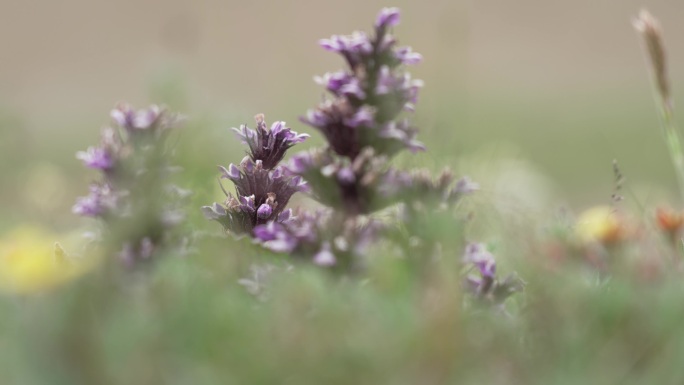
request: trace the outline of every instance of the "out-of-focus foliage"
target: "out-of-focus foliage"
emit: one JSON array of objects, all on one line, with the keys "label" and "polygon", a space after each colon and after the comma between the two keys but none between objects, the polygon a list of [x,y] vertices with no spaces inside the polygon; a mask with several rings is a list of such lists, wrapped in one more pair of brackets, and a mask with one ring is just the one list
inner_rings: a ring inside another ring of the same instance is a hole
[{"label": "out-of-focus foliage", "polygon": [[[215,166],[241,158],[243,151],[227,130],[258,112],[184,108],[187,100],[172,83],[155,85],[155,99],[191,115],[186,128],[173,138],[176,161],[184,170],[173,177],[193,192],[184,229],[199,233],[185,257],[167,250],[144,269],[130,271],[108,258],[102,264],[64,265],[53,243],[64,240],[65,229],[97,226],[91,221],[79,222],[68,213],[72,201],[95,176],[82,171],[73,153],[96,140],[98,128],[48,127],[40,134],[25,128],[21,115],[0,115],[0,170],[3,180],[0,195],[0,326],[0,384],[421,384],[681,384],[684,380],[684,321],[680,211],[668,205],[654,212],[667,190],[629,177],[649,170],[667,186],[674,185],[662,163],[662,149],[651,148],[656,124],[649,107],[635,106],[622,90],[604,90],[570,106],[548,99],[521,94],[511,97],[476,92],[467,106],[457,105],[448,91],[432,104],[436,114],[418,115],[417,121],[431,123],[420,135],[430,152],[410,160],[435,171],[450,165],[480,182],[481,191],[459,203],[453,212],[441,212],[418,223],[421,236],[442,242],[428,260],[405,255],[387,242],[368,249],[368,267],[362,276],[338,277],[323,269],[286,260],[254,245],[248,238],[232,239],[204,219],[198,207],[223,196],[215,181]],[[483,241],[497,260],[497,273],[502,283],[515,271],[522,290],[501,305],[475,296],[464,286],[463,241]],[[612,203],[610,163],[614,153],[635,155],[626,161],[625,201]],[[587,148],[588,135],[578,127],[595,127],[609,121],[607,149]],[[495,127],[508,127],[509,136],[487,138],[493,145],[483,149],[467,147]],[[514,141],[551,163],[533,165],[503,141]],[[605,169],[605,180],[579,178],[576,167],[589,163],[596,169]],[[564,198],[578,203],[595,196],[607,197],[588,210],[564,208]],[[572,189],[558,190],[542,171],[557,170],[551,180],[573,174]],[[536,141],[539,133],[549,130],[565,132],[557,142]],[[457,122],[474,121],[483,126],[463,133]],[[65,246],[66,254],[78,264],[81,250]],[[30,221],[51,230],[21,230]],[[314,205],[305,198],[297,198],[293,205]],[[311,147],[321,143],[321,137],[313,133]],[[283,103],[300,102],[295,96]],[[396,164],[410,163],[401,156]]]}]

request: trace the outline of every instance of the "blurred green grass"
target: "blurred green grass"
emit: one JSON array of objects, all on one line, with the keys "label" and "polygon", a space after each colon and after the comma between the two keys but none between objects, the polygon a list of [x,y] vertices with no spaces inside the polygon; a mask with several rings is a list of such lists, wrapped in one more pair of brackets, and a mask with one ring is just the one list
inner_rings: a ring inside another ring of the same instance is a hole
[{"label": "blurred green grass", "polygon": [[[482,192],[465,202],[460,212],[475,214],[465,237],[489,242],[498,256],[502,273],[516,271],[527,282],[526,291],[507,303],[508,315],[475,306],[463,307],[460,270],[454,264],[460,257],[460,245],[446,244],[444,260],[422,277],[389,249],[375,250],[368,274],[362,279],[340,279],[305,265],[275,276],[266,301],[256,299],[237,283],[253,263],[283,263],[275,256],[262,254],[246,242],[217,237],[203,243],[195,259],[162,258],[153,269],[137,274],[96,272],[59,291],[32,298],[0,297],[0,380],[1,384],[200,384],[223,383],[252,384],[447,384],[680,384],[683,380],[684,341],[681,279],[675,268],[654,282],[635,279],[627,268],[604,282],[582,263],[569,262],[556,271],[543,269],[544,242],[561,206],[577,209],[609,202],[613,188],[612,159],[617,159],[626,178],[627,205],[649,208],[674,199],[675,182],[646,83],[529,89],[487,86],[455,88],[453,79],[445,84],[428,84],[414,119],[430,151],[396,160],[403,167],[424,166],[436,171],[448,165],[482,183]],[[23,223],[36,223],[60,233],[90,227],[92,223],[69,214],[74,198],[84,193],[95,174],[84,170],[73,154],[96,142],[100,126],[107,123],[106,111],[86,111],[54,126],[35,128],[35,118],[6,108],[0,112],[0,146],[3,187],[0,191],[0,234]],[[263,112],[272,120],[286,114],[294,129],[315,135],[308,147],[323,143],[316,133],[293,120],[315,102],[303,97],[287,97],[272,111],[246,111],[251,104],[223,109],[194,100],[182,75],[150,80],[149,102],[163,102],[191,118],[178,137],[176,162],[184,167],[180,185],[194,191],[189,211],[191,228],[218,235],[217,227],[203,219],[198,206],[220,199],[215,165],[239,161],[244,153],[228,128],[251,122],[252,115]],[[655,247],[651,252],[665,259],[672,252]],[[450,229],[427,229],[444,234]],[[287,86],[278,95],[290,93]]]}]

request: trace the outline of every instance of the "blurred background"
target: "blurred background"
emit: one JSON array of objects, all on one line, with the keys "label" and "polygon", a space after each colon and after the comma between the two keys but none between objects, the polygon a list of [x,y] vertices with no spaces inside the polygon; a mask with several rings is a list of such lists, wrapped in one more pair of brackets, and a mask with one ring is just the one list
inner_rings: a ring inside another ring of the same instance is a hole
[{"label": "blurred background", "polygon": [[[617,159],[627,180],[628,197],[643,205],[654,205],[673,196],[675,181],[660,131],[640,42],[629,21],[645,5],[664,25],[676,100],[684,99],[684,48],[682,44],[684,1],[591,0],[557,1],[542,0],[414,1],[347,0],[251,1],[128,0],[112,1],[64,0],[60,2],[0,0],[0,145],[2,181],[0,230],[22,221],[39,221],[53,228],[78,223],[68,212],[76,196],[83,195],[95,173],[85,172],[73,153],[97,142],[100,128],[108,123],[108,111],[120,100],[139,106],[161,102],[191,117],[188,127],[179,138],[179,151],[193,188],[206,201],[217,196],[215,165],[239,161],[243,154],[227,128],[251,122],[255,113],[264,112],[269,120],[285,120],[296,130],[315,135],[310,145],[321,144],[319,135],[297,119],[319,101],[324,91],[312,81],[312,76],[343,67],[339,58],[318,48],[317,39],[369,28],[378,9],[385,5],[403,8],[402,23],[395,31],[402,44],[410,45],[424,56],[424,62],[411,71],[426,82],[414,118],[429,152],[397,160],[403,165],[421,165],[436,169],[449,166],[482,182],[484,196],[520,192],[531,200],[548,200],[551,205],[577,208],[608,202],[613,189],[612,160]],[[540,196],[528,194],[531,183]]]}]

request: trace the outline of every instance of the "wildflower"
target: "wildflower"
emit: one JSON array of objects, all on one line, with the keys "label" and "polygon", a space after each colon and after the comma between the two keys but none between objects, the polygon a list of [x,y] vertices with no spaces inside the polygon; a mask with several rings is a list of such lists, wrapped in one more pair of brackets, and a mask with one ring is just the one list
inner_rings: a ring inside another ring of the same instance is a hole
[{"label": "wildflower", "polygon": [[114,159],[112,155],[105,148],[97,147],[89,147],[86,152],[77,152],[77,158],[83,161],[87,167],[96,169],[107,170],[114,166]]},{"label": "wildflower", "polygon": [[122,103],[112,110],[110,114],[111,118],[117,125],[125,130],[130,134],[135,135],[136,133],[151,132],[158,136],[163,132],[176,127],[183,120],[179,115],[169,114],[165,108],[157,105],[152,105],[146,109],[136,110],[128,104]]},{"label": "wildflower", "polygon": [[[201,208],[207,218],[218,221],[230,233],[251,235],[263,246],[275,252],[282,252],[337,271],[353,271],[364,266],[366,248],[378,239],[381,231],[387,236],[387,226],[368,216],[391,205],[404,202],[437,202],[423,205],[431,208],[452,203],[477,187],[468,180],[455,182],[450,173],[444,173],[434,181],[427,172],[402,172],[391,167],[389,163],[392,156],[405,149],[414,152],[426,149],[417,138],[417,129],[399,115],[404,111],[413,111],[423,81],[413,79],[405,70],[405,66],[419,63],[423,57],[408,47],[399,47],[396,40],[388,31],[401,21],[398,8],[384,8],[377,17],[372,34],[357,31],[349,35],[335,35],[319,42],[323,49],[340,54],[348,65],[346,69],[327,73],[313,79],[331,94],[315,108],[310,110],[300,119],[320,131],[327,141],[327,147],[297,154],[285,165],[280,165],[286,151],[307,137],[290,130],[283,122],[275,122],[269,130],[262,115],[258,115],[256,131],[243,126],[235,130],[249,149],[242,163],[219,168],[222,179],[229,179],[235,186],[235,195],[224,192],[228,199],[222,204],[217,203]],[[314,213],[284,210],[291,196],[297,192],[307,192],[328,208]]]},{"label": "wildflower", "polygon": [[[228,169],[220,167],[223,174],[221,178],[229,179],[235,184],[236,196],[226,192],[227,199],[223,205],[217,203],[201,208],[207,218],[215,220],[222,224],[226,230],[239,234],[250,234],[255,227],[271,220],[278,220],[285,209],[289,200],[296,192],[301,191],[305,188],[305,184],[300,176],[287,175],[281,166],[271,170],[265,169],[261,160],[253,162],[249,157],[245,157],[239,167],[231,163]],[[288,213],[283,217],[289,217]]]},{"label": "wildflower", "polygon": [[273,123],[269,130],[266,125],[263,114],[259,114],[255,118],[257,125],[255,130],[250,129],[245,125],[241,125],[240,128],[233,128],[243,143],[248,145],[249,149],[248,153],[250,158],[254,162],[261,161],[264,168],[270,170],[275,168],[282,160],[287,150],[297,143],[300,143],[310,136],[307,134],[299,134],[286,126],[285,122],[280,121]]},{"label": "wildflower", "polygon": [[496,273],[496,262],[494,256],[489,252],[484,244],[478,243],[471,243],[466,246],[463,261],[465,265],[476,269],[476,274],[469,274],[466,278],[466,285],[469,290],[479,298],[484,299],[488,299],[496,303],[501,303],[512,294],[522,290],[523,286],[523,282],[514,274],[509,275],[503,280],[498,280]]},{"label": "wildflower", "polygon": [[0,239],[0,290],[18,294],[31,294],[48,291],[73,280],[81,276],[91,269],[97,260],[93,257],[87,260],[78,260],[67,255],[59,244],[55,244],[53,237],[38,229],[32,228],[20,228],[6,235]]},{"label": "wildflower", "polygon": [[676,211],[669,208],[659,207],[656,211],[656,223],[659,229],[665,233],[672,242],[676,242],[681,236],[682,230],[684,227],[684,213],[680,211]]},{"label": "wildflower", "polygon": [[479,276],[468,276],[468,282],[476,292],[480,293],[488,291],[494,283],[496,270],[496,263],[492,254],[488,252],[483,244],[474,243],[467,245],[464,257],[463,259],[465,263],[474,265],[479,273]]},{"label": "wildflower", "polygon": [[577,218],[575,230],[578,237],[584,243],[592,243],[597,242],[606,245],[613,244],[622,240],[626,237],[626,224],[621,216],[611,206],[596,206],[581,213]]},{"label": "wildflower", "polygon": [[90,193],[88,196],[77,198],[77,201],[72,210],[75,214],[88,217],[103,217],[107,216],[109,212],[116,210],[117,206],[118,198],[117,194],[112,190],[111,186],[105,183],[92,183],[90,186]]},{"label": "wildflower", "polygon": [[660,229],[664,231],[671,232],[675,232],[679,231],[684,223],[684,213],[675,211],[668,208],[660,207],[656,211],[657,224]]},{"label": "wildflower", "polygon": [[425,148],[415,138],[417,131],[406,122],[397,123],[393,121],[402,110],[412,111],[417,100],[418,91],[423,85],[422,81],[414,80],[400,68],[402,65],[417,64],[422,57],[407,47],[395,48],[396,42],[386,29],[399,23],[400,15],[397,8],[384,8],[377,17],[373,37],[359,31],[347,36],[336,35],[320,41],[320,45],[326,50],[340,54],[346,60],[349,70],[328,73],[315,79],[317,83],[324,85],[333,96],[332,100],[323,101],[316,109],[308,111],[302,121],[319,130],[327,139],[332,150],[339,155],[353,159],[359,155],[363,148],[370,146],[380,155],[392,155],[404,148],[416,151]]},{"label": "wildflower", "polygon": [[284,122],[276,122],[268,129],[263,114],[255,116],[257,124],[256,130],[252,130],[244,125],[235,130],[240,138],[249,148],[248,155],[244,157],[239,165],[231,164],[227,167],[219,166],[219,170],[222,174],[220,179],[229,179],[235,186],[235,196],[225,191],[226,199],[223,204],[214,203],[210,206],[203,206],[202,210],[206,218],[218,221],[225,230],[237,235],[251,234],[256,227],[271,222],[282,223],[290,218],[290,213],[286,208],[288,201],[297,192],[306,190],[307,186],[303,178],[278,165],[290,147],[305,140],[309,135],[296,133],[286,126]]},{"label": "wildflower", "polygon": [[332,253],[330,245],[327,241],[322,246],[320,251],[314,255],[313,260],[315,264],[320,266],[327,267],[332,266],[336,264],[336,256]]},{"label": "wildflower", "polygon": [[131,265],[134,261],[147,259],[172,237],[170,230],[184,219],[181,204],[189,193],[169,183],[167,178],[176,169],[167,163],[169,157],[165,146],[169,131],[177,126],[183,118],[169,112],[165,108],[154,105],[146,109],[136,110],[126,104],[120,104],[110,113],[114,126],[102,129],[100,147],[90,147],[87,151],[77,153],[77,157],[83,161],[85,166],[99,170],[101,174],[100,180],[91,184],[89,195],[77,199],[72,211],[78,215],[97,218],[105,223],[108,236],[118,238],[108,243],[120,248],[115,252],[126,265]]},{"label": "wildflower", "polygon": [[302,211],[295,213],[289,220],[279,223],[274,221],[258,226],[254,230],[255,238],[265,247],[275,252],[283,252],[290,253],[301,258],[310,258],[313,263],[320,266],[353,267],[357,266],[371,244],[377,240],[379,232],[384,228],[380,222],[371,219],[361,220],[357,217],[343,221],[336,220],[333,212],[326,210],[320,210],[313,213]]},{"label": "wildflower", "polygon": [[376,20],[375,27],[378,28],[385,28],[390,26],[394,26],[398,24],[400,19],[400,13],[398,8],[391,7],[393,8],[386,8],[382,9],[378,16]]}]

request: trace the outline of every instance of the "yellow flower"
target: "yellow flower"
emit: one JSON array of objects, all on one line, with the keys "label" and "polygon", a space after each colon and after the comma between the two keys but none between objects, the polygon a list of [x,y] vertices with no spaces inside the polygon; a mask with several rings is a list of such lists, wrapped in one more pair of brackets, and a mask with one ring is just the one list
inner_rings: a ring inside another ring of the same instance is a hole
[{"label": "yellow flower", "polygon": [[69,257],[55,241],[54,237],[36,228],[25,227],[16,230],[0,238],[0,290],[21,294],[28,294],[46,291],[79,277],[93,267],[96,258],[90,258],[86,260],[77,260]]},{"label": "yellow flower", "polygon": [[581,241],[586,243],[599,242],[605,244],[613,244],[623,239],[626,231],[624,220],[611,206],[596,206],[581,213],[577,219],[575,229],[577,236]]}]

